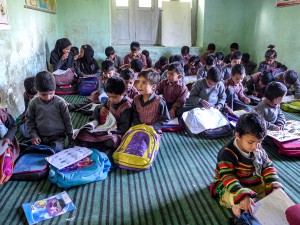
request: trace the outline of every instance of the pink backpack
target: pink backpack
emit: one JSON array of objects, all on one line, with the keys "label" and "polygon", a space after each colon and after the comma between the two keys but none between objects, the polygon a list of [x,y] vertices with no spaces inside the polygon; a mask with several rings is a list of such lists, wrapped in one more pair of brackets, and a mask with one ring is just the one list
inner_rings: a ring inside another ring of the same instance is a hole
[{"label": "pink backpack", "polygon": [[300,156],[300,139],[293,140],[285,142],[280,142],[273,139],[274,143],[279,147],[278,153],[281,154],[289,156],[293,156],[298,157]]}]

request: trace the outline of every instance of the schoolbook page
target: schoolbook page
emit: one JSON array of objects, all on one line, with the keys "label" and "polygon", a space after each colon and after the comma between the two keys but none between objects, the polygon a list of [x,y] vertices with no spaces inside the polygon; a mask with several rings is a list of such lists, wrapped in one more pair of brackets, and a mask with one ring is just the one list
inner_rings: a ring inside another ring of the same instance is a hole
[{"label": "schoolbook page", "polygon": [[284,128],[284,130],[274,131],[269,130],[267,131],[267,135],[271,137],[280,142],[283,142],[291,140],[299,139],[300,137],[300,121],[292,120],[288,120],[285,125]]},{"label": "schoolbook page", "polygon": [[73,164],[88,156],[92,154],[92,150],[89,149],[85,147],[75,146],[76,147],[66,149],[60,152],[48,157],[46,157],[46,160],[53,166],[60,170],[61,169]]},{"label": "schoolbook page", "polygon": [[293,202],[282,189],[277,189],[259,201],[254,204],[256,205],[253,210],[254,212],[254,217],[257,218],[261,225],[289,225],[287,220],[285,214],[286,209],[294,204]]}]

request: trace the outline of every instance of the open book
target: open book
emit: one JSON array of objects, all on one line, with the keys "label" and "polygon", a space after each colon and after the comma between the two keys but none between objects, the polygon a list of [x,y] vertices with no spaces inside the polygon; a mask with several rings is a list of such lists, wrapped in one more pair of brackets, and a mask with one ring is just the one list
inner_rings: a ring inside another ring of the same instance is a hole
[{"label": "open book", "polygon": [[73,210],[76,208],[69,196],[66,192],[62,192],[60,193],[55,195],[51,197],[37,201],[23,204],[22,205],[28,224],[35,224],[41,221],[47,220]]},{"label": "open book", "polygon": [[51,165],[55,167],[59,170],[64,168],[75,163],[92,154],[93,151],[85,147],[74,146],[76,147],[66,149],[55,154],[45,158]]},{"label": "open book", "polygon": [[172,126],[176,125],[179,125],[179,122],[178,117],[175,117],[175,118],[166,123],[163,124],[166,125],[174,125]]},{"label": "open book", "polygon": [[291,140],[299,139],[300,137],[300,121],[292,120],[288,120],[285,125],[284,128],[284,130],[276,131],[272,131],[268,130],[267,133],[267,135],[271,137],[280,142],[283,142]]},{"label": "open book", "polygon": [[75,139],[78,135],[80,131],[84,129],[91,133],[100,132],[101,132],[105,131],[109,133],[110,132],[117,129],[117,125],[115,117],[109,112],[109,113],[104,124],[103,125],[99,124],[97,120],[94,120],[87,123],[78,129],[74,129],[73,134],[73,139]]}]

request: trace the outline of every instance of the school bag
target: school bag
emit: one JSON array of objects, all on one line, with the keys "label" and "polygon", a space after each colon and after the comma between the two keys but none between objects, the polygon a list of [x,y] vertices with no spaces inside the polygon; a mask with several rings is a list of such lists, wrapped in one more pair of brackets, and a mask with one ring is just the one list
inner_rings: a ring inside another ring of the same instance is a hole
[{"label": "school bag", "polygon": [[79,95],[89,96],[90,95],[95,91],[98,89],[99,83],[99,76],[90,76],[86,77],[81,77],[79,78],[79,82],[78,91]]},{"label": "school bag", "polygon": [[66,95],[77,94],[78,90],[77,89],[77,84],[72,84],[68,85],[61,85],[63,86],[56,85],[56,87],[55,94],[58,95]]},{"label": "school bag", "polygon": [[198,135],[202,137],[211,139],[220,138],[224,137],[231,136],[233,131],[227,118],[218,110],[214,108],[206,109],[195,108],[187,112],[184,112],[182,116],[186,129],[189,133]]},{"label": "school bag", "polygon": [[49,163],[44,159],[48,156],[55,154],[55,153],[54,149],[49,146],[43,145],[33,145],[29,146],[22,152],[18,158],[15,163],[14,172],[11,178],[13,180],[26,180],[31,181],[40,180],[45,178],[48,176],[49,168]]},{"label": "school bag", "polygon": [[282,110],[288,112],[300,112],[300,101],[292,101],[288,102],[282,103],[281,104],[280,106]]},{"label": "school bag", "polygon": [[74,81],[74,73],[72,69],[68,68],[67,70],[61,70],[59,69],[53,72],[54,77],[55,79],[56,85],[59,86],[72,85]]},{"label": "school bag", "polygon": [[111,167],[111,163],[105,153],[100,152],[96,149],[91,148],[92,154],[77,162],[71,165],[59,170],[55,167],[51,165],[50,166],[49,178],[51,182],[56,184],[59,188],[69,188],[71,187],[98,181],[103,180],[106,178]]},{"label": "school bag", "polygon": [[278,154],[281,154],[289,156],[299,157],[300,155],[300,139],[293,140],[285,142],[280,142],[274,139],[273,138],[274,143],[278,146]]},{"label": "school bag", "polygon": [[122,139],[120,144],[112,156],[115,163],[121,168],[130,170],[141,171],[145,170],[150,169],[155,159],[159,149],[159,137],[155,130],[151,127],[145,124],[141,124],[132,127],[126,132]]}]

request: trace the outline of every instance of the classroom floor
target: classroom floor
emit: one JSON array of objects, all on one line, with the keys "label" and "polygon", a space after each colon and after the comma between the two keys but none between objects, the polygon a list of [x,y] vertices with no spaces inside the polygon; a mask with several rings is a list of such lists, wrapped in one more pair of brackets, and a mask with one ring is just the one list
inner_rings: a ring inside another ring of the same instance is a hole
[{"label": "classroom floor", "polygon": [[[210,196],[208,187],[213,178],[217,154],[219,150],[230,138],[224,138],[213,140],[202,139],[193,135],[189,135],[185,130],[171,133],[164,133],[158,155],[151,170],[139,172],[117,169],[113,169],[105,180],[67,189],[69,195],[76,207],[74,211],[46,221],[40,224],[79,224],[138,225],[146,224],[151,225],[174,225],[178,224],[201,225],[222,225],[227,224],[228,218],[232,217],[231,211],[219,205],[217,201]],[[21,207],[22,203],[34,201],[54,195],[64,190],[46,180],[33,182],[9,181],[0,187],[0,224],[6,224],[13,225],[26,224],[25,216]],[[275,149],[268,147],[266,149],[277,170],[285,190],[292,200],[296,203],[300,203],[299,174],[299,158],[293,158],[277,154]],[[78,128],[87,121],[88,117],[76,112],[71,112],[74,128]],[[67,101],[75,103],[85,99],[80,96],[63,96]],[[299,114],[286,113],[287,119],[300,119]]]}]

